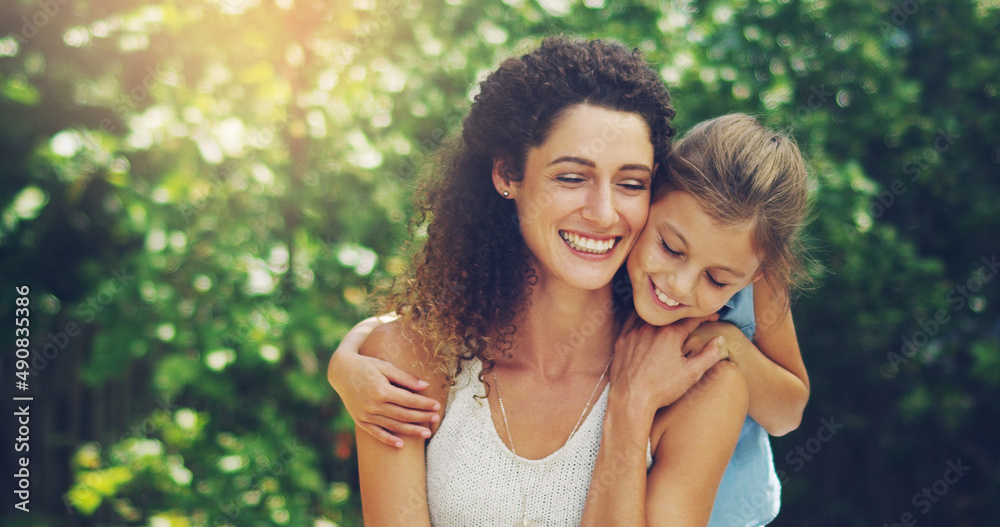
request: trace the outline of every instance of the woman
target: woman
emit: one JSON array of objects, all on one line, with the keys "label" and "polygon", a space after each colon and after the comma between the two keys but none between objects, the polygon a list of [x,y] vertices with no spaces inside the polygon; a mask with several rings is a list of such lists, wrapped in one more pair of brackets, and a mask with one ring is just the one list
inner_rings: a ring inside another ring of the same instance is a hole
[{"label": "woman", "polygon": [[[596,465],[612,353],[622,318],[612,281],[645,223],[656,161],[667,156],[673,111],[661,80],[638,57],[619,46],[596,42],[582,44],[552,39],[531,54],[507,61],[484,82],[464,126],[461,143],[452,151],[443,180],[428,193],[428,237],[406,290],[386,307],[401,314],[401,320],[378,327],[362,348],[362,353],[384,359],[431,383],[425,394],[440,402],[442,421],[425,452],[424,441],[408,441],[401,449],[390,448],[364,433],[357,436],[365,525],[483,525],[528,524],[558,517],[568,525],[580,524],[592,472],[603,481],[622,480],[608,492],[590,492],[584,523],[607,524],[605,512],[620,510],[629,515],[638,498],[640,519],[648,523],[704,524],[747,410],[746,384],[733,364],[721,363],[717,340],[709,341],[701,352],[684,358],[679,349],[699,319],[676,324],[655,334],[658,360],[657,389],[630,392],[627,382],[615,383],[616,407],[661,408],[650,423],[624,410],[603,425],[602,462]],[[677,401],[701,377],[700,388]],[[616,360],[614,375],[630,369]],[[453,463],[459,453],[478,452]],[[641,434],[647,444],[634,444]]]}]

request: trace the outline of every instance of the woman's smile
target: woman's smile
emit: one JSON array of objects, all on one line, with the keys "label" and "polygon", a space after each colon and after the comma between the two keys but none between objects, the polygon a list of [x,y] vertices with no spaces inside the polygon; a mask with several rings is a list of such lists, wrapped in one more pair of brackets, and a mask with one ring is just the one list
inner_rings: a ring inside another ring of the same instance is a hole
[{"label": "woman's smile", "polygon": [[622,238],[620,236],[610,237],[597,237],[561,230],[559,232],[560,236],[572,250],[590,255],[602,256],[610,254]]}]

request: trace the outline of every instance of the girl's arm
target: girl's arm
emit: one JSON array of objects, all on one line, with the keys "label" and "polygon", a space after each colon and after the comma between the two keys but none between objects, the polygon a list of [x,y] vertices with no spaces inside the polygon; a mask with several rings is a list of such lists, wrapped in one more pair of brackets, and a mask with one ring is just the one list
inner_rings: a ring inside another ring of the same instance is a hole
[{"label": "girl's arm", "polygon": [[390,362],[374,357],[361,356],[358,351],[375,328],[395,318],[390,316],[370,317],[356,325],[343,339],[330,360],[328,368],[328,381],[337,392],[357,427],[384,444],[400,449],[405,443],[391,432],[425,438],[430,436],[430,429],[414,423],[435,423],[440,406],[438,401],[411,392],[425,390],[428,384],[414,375],[395,366]]},{"label": "girl's arm", "polygon": [[[598,454],[581,525],[703,525],[707,523],[718,485],[737,441],[746,410],[746,388],[737,369],[730,364],[718,364],[720,353],[718,340],[709,341],[699,353],[684,357],[681,346],[692,329],[704,319],[682,321],[660,329],[630,318],[617,342],[611,375],[611,385]],[[647,479],[646,460],[647,444],[652,439],[656,459]]]},{"label": "girl's arm", "polygon": [[706,323],[694,331],[685,349],[697,349],[705,340],[722,335],[725,339],[724,354],[728,352],[728,358],[737,365],[745,377],[749,392],[749,415],[771,435],[780,436],[798,428],[810,391],[808,378],[797,340],[787,295],[776,292],[762,280],[754,284],[754,309],[758,329],[753,342],[746,338],[738,328],[726,322]]},{"label": "girl's arm", "polygon": [[[399,448],[390,447],[367,434],[357,433],[357,446],[362,506],[365,526],[430,526],[425,477],[424,439],[412,440]],[[427,389],[427,393],[441,405],[447,394],[446,385],[437,373],[427,370],[423,365],[428,363],[410,340],[402,336],[401,322],[393,322],[377,328],[361,347],[361,355],[375,358],[388,362],[410,375],[432,379],[435,384]]]}]

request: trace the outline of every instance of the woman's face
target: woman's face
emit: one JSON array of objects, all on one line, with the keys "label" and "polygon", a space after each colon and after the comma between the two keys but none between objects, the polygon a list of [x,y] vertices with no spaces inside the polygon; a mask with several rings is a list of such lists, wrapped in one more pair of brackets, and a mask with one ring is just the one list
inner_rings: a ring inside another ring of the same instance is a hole
[{"label": "woman's face", "polygon": [[752,247],[750,226],[731,227],[721,226],[703,210],[695,198],[686,192],[671,191],[650,206],[648,221],[627,261],[627,269],[632,283],[635,307],[641,318],[653,325],[667,325],[683,318],[703,316],[716,312],[738,291],[759,277],[760,261]]},{"label": "woman's face", "polygon": [[501,192],[508,190],[517,207],[519,224],[525,241],[534,259],[533,263],[542,282],[556,280],[578,289],[595,290],[609,285],[616,271],[623,263],[643,227],[648,213],[654,154],[647,125],[639,115],[583,104],[568,108],[554,122],[545,142],[527,153],[522,181],[505,182],[502,176],[502,164],[495,164],[494,183]]}]

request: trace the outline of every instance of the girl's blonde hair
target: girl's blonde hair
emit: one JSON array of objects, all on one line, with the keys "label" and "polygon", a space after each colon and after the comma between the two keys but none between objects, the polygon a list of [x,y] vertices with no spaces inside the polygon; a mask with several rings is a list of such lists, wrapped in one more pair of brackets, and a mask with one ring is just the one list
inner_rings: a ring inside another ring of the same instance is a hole
[{"label": "girl's blonde hair", "polygon": [[761,261],[761,270],[769,285],[776,291],[786,291],[807,281],[802,260],[800,230],[805,223],[808,210],[808,176],[802,154],[793,140],[782,134],[765,128],[754,117],[736,113],[701,122],[676,142],[665,171],[665,176],[655,189],[654,200],[673,190],[685,191],[697,200],[706,213],[725,226],[750,226],[752,244]]}]

